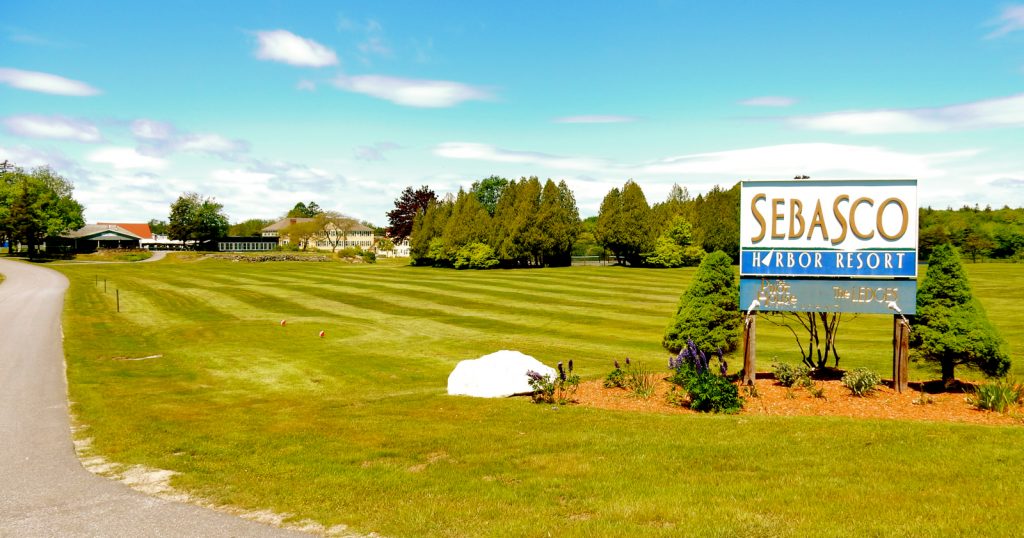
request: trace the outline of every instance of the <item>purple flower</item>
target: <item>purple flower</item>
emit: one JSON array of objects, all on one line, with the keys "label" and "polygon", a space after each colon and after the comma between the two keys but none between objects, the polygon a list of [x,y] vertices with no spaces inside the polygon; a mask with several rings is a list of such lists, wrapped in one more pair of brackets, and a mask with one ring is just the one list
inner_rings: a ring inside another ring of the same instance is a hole
[{"label": "purple flower", "polygon": [[726,361],[722,360],[720,360],[721,365],[720,366],[720,371],[722,376],[726,376],[728,371],[728,366]]},{"label": "purple flower", "polygon": [[571,374],[573,372],[574,368],[573,360],[570,359],[568,363],[568,370]]},{"label": "purple flower", "polygon": [[614,362],[614,366],[616,370],[618,370],[620,369],[620,365],[618,361],[616,359]]},{"label": "purple flower", "polygon": [[628,367],[630,365],[630,361],[629,357],[626,357],[625,359],[625,363]]},{"label": "purple flower", "polygon": [[559,378],[564,381],[566,378],[566,374],[563,365],[564,364],[560,361],[557,366],[558,371],[559,375]]}]

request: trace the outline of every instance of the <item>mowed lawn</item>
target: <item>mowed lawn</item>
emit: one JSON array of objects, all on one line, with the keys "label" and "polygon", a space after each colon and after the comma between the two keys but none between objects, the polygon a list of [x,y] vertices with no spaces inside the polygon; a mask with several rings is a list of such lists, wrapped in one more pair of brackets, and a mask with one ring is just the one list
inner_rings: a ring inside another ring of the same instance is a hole
[{"label": "mowed lawn", "polygon": [[[694,271],[593,267],[508,271],[461,272],[394,265],[350,266],[338,263],[249,263],[171,258],[152,264],[56,266],[71,279],[64,326],[72,407],[96,451],[115,461],[177,471],[172,485],[215,502],[291,514],[295,518],[390,536],[767,536],[1017,534],[1024,524],[1024,427],[990,427],[958,424],[816,418],[647,414],[536,405],[523,398],[493,400],[446,396],[446,378],[457,362],[502,349],[517,349],[551,365],[572,359],[586,379],[604,377],[614,359],[633,358],[657,370],[665,367],[660,337]],[[1015,306],[1024,300],[1024,266],[979,265],[968,267],[977,292],[1012,346],[1016,373],[1024,373],[1022,317]],[[844,322],[840,338],[841,367],[868,366],[889,377],[891,316],[863,316]],[[798,361],[791,334],[761,322],[760,368],[768,370],[772,359]],[[914,366],[912,380],[937,378],[933,370]],[[120,290],[121,313],[115,312],[115,288]]]}]

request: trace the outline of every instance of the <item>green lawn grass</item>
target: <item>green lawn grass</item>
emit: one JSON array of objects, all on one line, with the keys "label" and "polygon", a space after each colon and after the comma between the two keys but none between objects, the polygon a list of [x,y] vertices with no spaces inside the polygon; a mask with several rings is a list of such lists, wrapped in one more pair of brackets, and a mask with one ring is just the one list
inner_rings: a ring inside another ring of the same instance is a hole
[{"label": "green lawn grass", "polygon": [[[408,267],[392,261],[377,266],[303,262],[247,263],[170,257],[159,263],[59,267],[71,280],[64,325],[71,401],[96,450],[114,461],[177,470],[173,485],[217,502],[278,512],[391,536],[640,536],[719,535],[772,536],[1016,534],[1024,523],[1024,483],[1015,474],[1024,464],[1024,428],[807,417],[707,416],[625,413],[570,406],[556,409],[519,399],[491,400],[446,396],[446,379],[457,361],[502,349],[518,349],[551,364],[572,358],[585,379],[603,377],[613,361],[628,356],[660,370],[666,358],[659,339],[693,270],[645,270],[605,267],[469,272]],[[1024,372],[1022,317],[1013,306],[1024,299],[1024,266],[971,264],[967,270],[992,319],[1011,343],[1017,375]],[[840,337],[841,367],[867,366],[888,377],[891,359],[890,316],[862,316],[844,323]],[[760,367],[768,370],[772,359],[798,361],[790,333],[760,322]],[[915,365],[911,379],[935,378],[934,370]],[[120,289],[121,314],[115,312],[114,289]],[[163,355],[139,362],[113,359]],[[108,280],[108,293],[94,283]]]},{"label": "green lawn grass", "polygon": [[87,254],[78,254],[74,256],[74,260],[79,261],[108,261],[131,262],[146,260],[153,256],[152,252],[146,250],[136,249],[105,249]]}]

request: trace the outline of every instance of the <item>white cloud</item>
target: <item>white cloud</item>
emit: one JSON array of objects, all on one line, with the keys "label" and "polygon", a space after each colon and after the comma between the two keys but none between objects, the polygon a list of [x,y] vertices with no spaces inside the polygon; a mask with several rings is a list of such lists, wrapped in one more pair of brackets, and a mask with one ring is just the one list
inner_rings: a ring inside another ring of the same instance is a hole
[{"label": "white cloud", "polygon": [[52,149],[46,150],[34,148],[23,145],[5,147],[0,145],[0,161],[7,160],[14,164],[23,168],[30,168],[49,165],[57,169],[68,170],[77,168],[74,163],[62,153]]},{"label": "white cloud", "polygon": [[743,178],[785,178],[800,174],[807,174],[813,177],[937,177],[946,174],[942,164],[976,156],[980,151],[975,150],[930,154],[905,153],[878,147],[821,143],[787,144],[676,156],[645,163],[617,163],[595,158],[558,156],[535,152],[502,149],[486,144],[459,142],[449,142],[435,146],[434,153],[440,157],[528,165],[535,167],[593,173],[605,176],[633,177],[652,176],[697,176],[733,181]]},{"label": "white cloud", "polygon": [[355,159],[366,161],[387,161],[386,153],[395,149],[402,147],[392,142],[378,142],[371,145],[366,145],[355,148],[353,155]]},{"label": "white cloud", "polygon": [[580,115],[576,116],[561,117],[554,120],[555,123],[582,123],[586,124],[603,123],[625,123],[634,122],[638,120],[636,116],[616,115]]},{"label": "white cloud", "polygon": [[139,138],[149,140],[166,140],[170,138],[174,135],[175,129],[173,125],[169,123],[154,120],[142,119],[137,119],[131,123],[131,130],[134,135]]},{"label": "white cloud", "polygon": [[778,145],[685,155],[668,158],[642,166],[640,172],[654,174],[704,174],[730,176],[734,178],[788,178],[801,173],[813,177],[840,177],[845,176],[878,177],[907,177],[914,178],[942,176],[945,172],[936,165],[975,156],[980,151],[974,150],[934,154],[916,154],[899,152],[878,147],[822,143],[803,143]]},{"label": "white cloud", "polygon": [[162,169],[167,165],[167,161],[161,158],[145,155],[140,153],[133,148],[128,147],[110,146],[94,151],[87,156],[88,160],[96,163],[107,164],[118,170],[135,169]]},{"label": "white cloud", "polygon": [[93,124],[87,121],[55,116],[20,115],[6,118],[2,121],[8,131],[15,135],[27,137],[72,140],[90,143],[99,142],[102,138],[98,128]]},{"label": "white cloud", "polygon": [[217,134],[205,133],[182,135],[176,142],[174,146],[174,150],[189,152],[200,152],[224,156],[248,151],[249,147],[248,143],[240,140],[232,140]]},{"label": "white cloud", "polygon": [[830,113],[812,116],[794,117],[787,120],[793,125],[807,129],[859,134],[880,134],[936,132],[976,129],[1024,126],[1024,93],[1012,96],[934,108],[849,111]]},{"label": "white cloud", "polygon": [[796,99],[790,97],[778,96],[760,96],[739,101],[739,104],[747,106],[770,107],[788,107],[797,103]]},{"label": "white cloud", "polygon": [[302,91],[315,91],[317,87],[316,83],[310,80],[303,79],[296,84],[296,89]]},{"label": "white cloud", "polygon": [[988,34],[985,38],[997,38],[1019,30],[1024,30],[1024,5],[1012,5],[1004,8],[999,18],[994,24],[998,26],[995,30]]},{"label": "white cloud", "polygon": [[131,123],[131,130],[139,143],[138,149],[141,154],[149,156],[161,157],[174,152],[181,152],[204,153],[219,156],[225,159],[234,160],[240,155],[249,151],[249,143],[243,140],[231,139],[215,133],[181,133],[172,123],[146,119],[137,119]]},{"label": "white cloud", "polygon": [[581,157],[564,157],[537,152],[519,151],[503,149],[486,144],[461,142],[450,142],[440,144],[433,149],[435,154],[444,158],[478,160],[504,163],[527,164],[532,164],[561,170],[606,171],[614,166],[605,161],[597,159]]},{"label": "white cloud", "polygon": [[1017,189],[1024,189],[1024,176],[1019,177],[1002,177],[991,181],[989,184],[994,187]]},{"label": "white cloud", "polygon": [[283,62],[291,65],[309,67],[323,67],[339,64],[337,56],[334,51],[312,40],[298,36],[285,30],[257,31],[258,48],[255,54],[257,58],[263,60]]},{"label": "white cloud", "polygon": [[229,184],[239,186],[248,186],[257,183],[264,183],[275,176],[271,173],[264,173],[241,169],[223,169],[221,170],[216,170],[211,173],[211,177],[218,182],[222,184]]},{"label": "white cloud", "polygon": [[99,90],[83,82],[66,78],[56,75],[46,73],[8,68],[0,68],[0,83],[20,89],[58,95],[75,96],[90,96],[100,94]]},{"label": "white cloud", "polygon": [[406,106],[429,108],[446,108],[471,100],[487,100],[492,97],[490,93],[482,89],[457,82],[438,80],[409,79],[379,75],[365,75],[351,76],[339,75],[331,82],[340,89],[368,95]]}]

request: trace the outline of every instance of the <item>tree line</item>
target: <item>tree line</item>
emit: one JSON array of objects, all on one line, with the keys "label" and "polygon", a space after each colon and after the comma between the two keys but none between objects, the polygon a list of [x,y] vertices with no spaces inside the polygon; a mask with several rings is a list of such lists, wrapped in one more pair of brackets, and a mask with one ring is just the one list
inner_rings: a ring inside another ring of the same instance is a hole
[{"label": "tree line", "polygon": [[1024,208],[1012,208],[1005,206],[1000,209],[994,209],[987,205],[983,210],[977,205],[972,207],[966,205],[956,210],[949,208],[943,210],[927,207],[920,210],[919,229],[919,254],[921,259],[927,259],[936,247],[943,244],[952,244],[973,261],[983,258],[1024,261]]},{"label": "tree line", "polygon": [[551,178],[542,184],[537,177],[522,178],[516,182],[494,176],[474,183],[468,192],[460,188],[458,195],[427,201],[426,210],[416,210],[411,231],[410,246],[412,264],[463,268],[567,266],[571,264],[572,250],[580,229],[580,219],[574,195],[563,180],[556,184]]},{"label": "tree line", "polygon": [[593,240],[611,253],[620,262],[635,266],[666,267],[694,266],[699,264],[707,252],[723,251],[735,262],[739,255],[739,183],[727,190],[717,185],[707,193],[692,198],[686,188],[674,185],[665,201],[649,205],[640,185],[629,179],[621,189],[613,187],[604,198],[592,229]]}]

